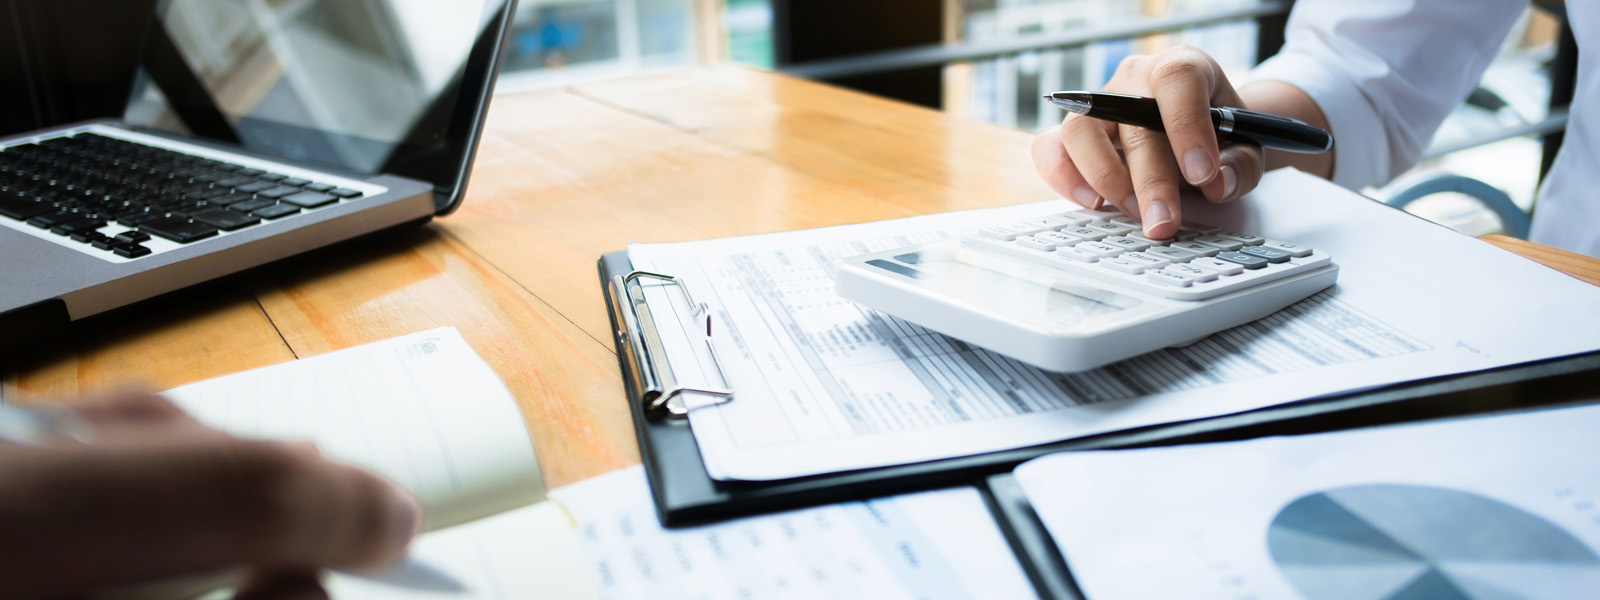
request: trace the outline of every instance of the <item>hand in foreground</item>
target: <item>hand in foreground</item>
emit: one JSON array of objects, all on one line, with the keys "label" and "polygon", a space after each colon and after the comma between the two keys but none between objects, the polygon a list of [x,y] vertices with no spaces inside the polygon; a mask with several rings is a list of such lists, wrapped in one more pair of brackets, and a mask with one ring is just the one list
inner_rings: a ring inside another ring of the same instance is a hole
[{"label": "hand in foreground", "polygon": [[1219,143],[1209,112],[1211,106],[1247,107],[1215,61],[1194,47],[1180,46],[1155,55],[1132,56],[1122,61],[1104,91],[1156,98],[1167,133],[1070,114],[1059,127],[1040,132],[1033,141],[1032,154],[1037,171],[1055,191],[1085,207],[1095,208],[1104,201],[1133,217],[1142,219],[1146,235],[1156,239],[1172,237],[1181,218],[1180,188],[1195,187],[1211,202],[1229,202],[1257,186],[1264,170],[1264,150],[1251,144]]},{"label": "hand in foreground", "polygon": [[419,527],[421,513],[415,502],[395,487],[364,471],[327,461],[306,444],[241,440],[202,426],[166,400],[149,394],[125,392],[76,405],[73,410],[94,432],[91,445],[63,438],[31,447],[0,442],[0,587],[8,598],[61,597],[130,584],[236,569],[244,574],[239,598],[325,597],[315,578],[319,568],[363,569],[383,565],[399,557]]}]

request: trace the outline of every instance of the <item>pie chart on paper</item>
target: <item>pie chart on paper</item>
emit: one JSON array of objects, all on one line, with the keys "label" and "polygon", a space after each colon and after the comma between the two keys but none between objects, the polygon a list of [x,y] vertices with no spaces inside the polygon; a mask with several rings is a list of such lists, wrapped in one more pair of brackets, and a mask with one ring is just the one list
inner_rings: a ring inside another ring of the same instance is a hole
[{"label": "pie chart on paper", "polygon": [[1600,590],[1600,556],[1569,532],[1543,518],[1509,504],[1472,493],[1436,487],[1386,484],[1348,487],[1304,495],[1285,506],[1272,521],[1267,537],[1269,553],[1280,572],[1307,600],[1537,600],[1585,597]]}]

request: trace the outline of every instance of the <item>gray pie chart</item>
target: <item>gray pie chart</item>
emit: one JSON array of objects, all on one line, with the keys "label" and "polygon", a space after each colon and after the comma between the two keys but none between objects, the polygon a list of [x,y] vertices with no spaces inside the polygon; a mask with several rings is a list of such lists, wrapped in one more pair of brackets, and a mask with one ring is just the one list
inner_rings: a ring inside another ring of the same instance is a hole
[{"label": "gray pie chart", "polygon": [[1305,495],[1284,506],[1269,526],[1267,543],[1272,559],[1285,578],[1308,600],[1495,600],[1600,597],[1600,573],[1600,557],[1572,534],[1543,518],[1506,503],[1472,493],[1436,487],[1384,484],[1347,487]]}]

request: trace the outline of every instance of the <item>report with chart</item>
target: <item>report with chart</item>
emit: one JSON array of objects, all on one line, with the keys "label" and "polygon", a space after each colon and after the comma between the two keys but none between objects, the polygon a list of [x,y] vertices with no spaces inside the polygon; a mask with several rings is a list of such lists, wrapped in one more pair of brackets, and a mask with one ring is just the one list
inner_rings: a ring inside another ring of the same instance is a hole
[{"label": "report with chart", "polygon": [[[1579,598],[1600,590],[1600,467],[1600,405],[1347,432],[1162,449],[1057,454],[1026,463],[1016,470],[1019,481],[1088,597],[1303,598],[1310,600],[1399,600],[1434,598],[1474,600]],[[1104,483],[1092,487],[1073,484],[1090,480]]]}]

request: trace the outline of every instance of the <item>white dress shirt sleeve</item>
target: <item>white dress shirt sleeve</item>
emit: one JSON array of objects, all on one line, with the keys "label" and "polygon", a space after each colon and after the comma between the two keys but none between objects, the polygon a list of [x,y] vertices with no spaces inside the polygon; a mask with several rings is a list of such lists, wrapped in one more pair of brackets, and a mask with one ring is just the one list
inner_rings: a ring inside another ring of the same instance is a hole
[{"label": "white dress shirt sleeve", "polygon": [[1290,16],[1283,50],[1254,70],[1246,80],[1279,80],[1302,89],[1319,105],[1330,124],[1337,143],[1333,182],[1350,189],[1382,184],[1415,165],[1441,122],[1473,89],[1522,11],[1528,7],[1527,0],[1298,0]]}]

